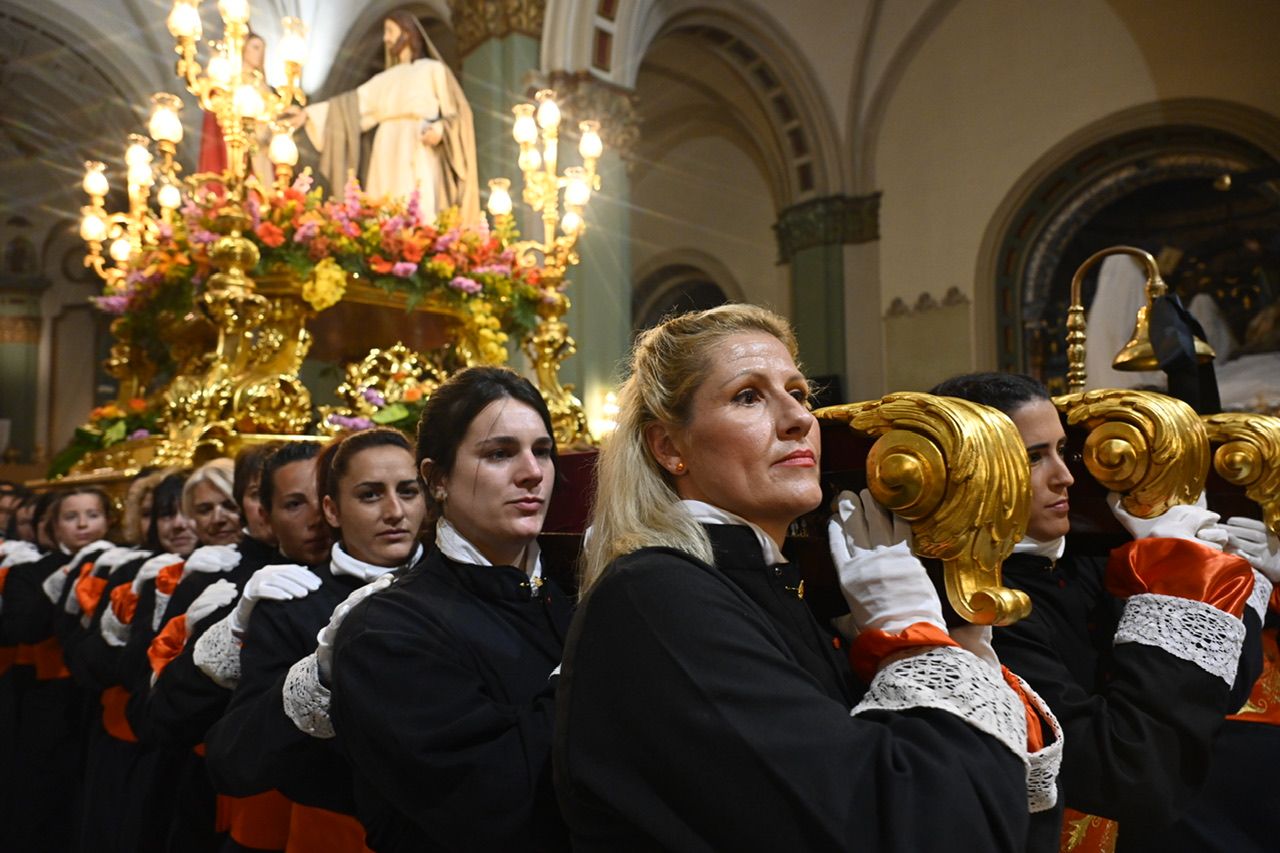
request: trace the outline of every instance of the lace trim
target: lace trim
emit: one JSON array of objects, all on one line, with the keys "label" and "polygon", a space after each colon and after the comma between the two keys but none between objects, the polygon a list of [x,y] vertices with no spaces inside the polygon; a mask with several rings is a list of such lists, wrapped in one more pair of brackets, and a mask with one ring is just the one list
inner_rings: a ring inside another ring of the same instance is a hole
[{"label": "lace trim", "polygon": [[163,593],[156,590],[154,601],[154,608],[152,612],[151,627],[152,632],[158,632],[164,621],[164,616],[171,594]]},{"label": "lace trim", "polygon": [[130,628],[128,624],[122,623],[111,607],[107,607],[104,611],[99,630],[101,636],[108,645],[116,648],[125,646],[129,637]]},{"label": "lace trim", "polygon": [[1026,718],[1021,701],[991,667],[970,653],[956,647],[937,647],[926,652],[896,661],[886,666],[875,676],[865,697],[850,713],[854,716],[870,711],[899,711],[920,708],[930,708],[948,712],[960,717],[977,729],[997,739],[1025,763],[1027,733]]},{"label": "lace trim", "polygon": [[1196,600],[1150,593],[1133,595],[1127,600],[1113,640],[1115,645],[1132,642],[1159,648],[1178,658],[1194,663],[1206,672],[1221,678],[1229,685],[1233,683],[1246,630],[1241,620],[1210,605]]},{"label": "lace trim", "polygon": [[314,652],[291,665],[283,685],[282,698],[284,711],[299,730],[313,737],[326,739],[335,737],[335,732],[329,714],[331,692],[319,680],[317,657]]},{"label": "lace trim", "polygon": [[1258,616],[1260,621],[1265,624],[1269,601],[1272,594],[1273,586],[1271,580],[1254,568],[1253,572],[1254,580],[1254,586],[1247,603],[1255,612]]},{"label": "lace trim", "polygon": [[238,684],[241,675],[240,660],[241,643],[232,634],[229,615],[213,624],[197,641],[193,650],[193,663],[216,684],[227,689],[234,689]]},{"label": "lace trim", "polygon": [[1057,804],[1058,792],[1057,780],[1062,760],[1063,731],[1059,722],[1047,704],[1025,681],[1010,671],[1042,720],[1048,723],[1053,735],[1053,742],[1037,752],[1028,754],[1027,780],[1029,812],[1035,813],[1052,809]]}]

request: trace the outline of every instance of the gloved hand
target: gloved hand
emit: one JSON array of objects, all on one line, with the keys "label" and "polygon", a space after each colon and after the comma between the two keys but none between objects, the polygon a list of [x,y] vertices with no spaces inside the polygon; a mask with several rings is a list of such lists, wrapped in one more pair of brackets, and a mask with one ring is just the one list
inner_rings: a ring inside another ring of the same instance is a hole
[{"label": "gloved hand", "polygon": [[946,631],[940,601],[922,563],[911,552],[909,523],[893,515],[877,503],[865,488],[858,497],[848,490],[838,495],[835,512],[828,524],[829,545],[839,576],[843,593],[858,630],[877,629],[896,634],[915,623],[928,622]]},{"label": "gloved hand", "polygon": [[1151,519],[1139,518],[1128,513],[1121,504],[1122,495],[1113,492],[1108,494],[1107,502],[1113,514],[1135,539],[1154,538],[1178,538],[1192,540],[1221,550],[1227,538],[1216,524],[1221,516],[1200,505],[1181,505],[1172,507],[1164,513]]},{"label": "gloved hand", "polygon": [[41,556],[40,550],[35,544],[21,540],[5,540],[4,545],[4,556],[0,564],[0,568],[9,568],[38,560]]},{"label": "gloved hand", "polygon": [[176,564],[181,564],[185,561],[181,556],[170,553],[158,555],[149,559],[140,567],[131,584],[131,588],[135,596],[140,594],[143,586],[146,582],[154,579],[163,568]]},{"label": "gloved hand", "polygon": [[232,634],[238,639],[243,640],[248,628],[250,616],[257,602],[261,600],[287,600],[305,597],[310,592],[320,587],[322,581],[305,566],[295,564],[269,565],[257,571],[245,585],[239,601],[229,618]]},{"label": "gloved hand", "polygon": [[333,655],[333,648],[339,628],[352,608],[369,596],[390,586],[394,578],[391,572],[380,576],[364,586],[354,591],[340,604],[335,608],[327,625],[318,632],[316,656],[317,666],[320,682],[326,686],[330,684]]},{"label": "gloved hand", "polygon": [[103,551],[115,547],[109,540],[101,539],[87,545],[78,550],[68,562],[48,575],[42,583],[42,588],[47,598],[52,602],[56,604],[61,597],[69,576],[73,569],[77,572],[77,578],[82,562],[97,552]]},{"label": "gloved hand", "polygon": [[215,611],[234,601],[239,593],[235,584],[225,578],[218,580],[204,589],[191,604],[186,613],[186,626],[189,637],[195,630],[197,625]]},{"label": "gloved hand", "polygon": [[242,556],[236,548],[226,545],[216,545],[197,548],[187,559],[184,569],[184,577],[188,574],[193,572],[214,573],[225,573],[238,566]]},{"label": "gloved hand", "polygon": [[998,672],[1001,671],[1001,664],[992,644],[992,627],[988,625],[966,624],[949,628],[949,634],[959,645],[985,662]]},{"label": "gloved hand", "polygon": [[1270,531],[1262,521],[1243,517],[1231,517],[1224,524],[1218,525],[1228,533],[1228,543],[1225,549],[1227,553],[1237,554],[1248,560],[1252,566],[1274,583],[1280,583],[1280,538]]}]

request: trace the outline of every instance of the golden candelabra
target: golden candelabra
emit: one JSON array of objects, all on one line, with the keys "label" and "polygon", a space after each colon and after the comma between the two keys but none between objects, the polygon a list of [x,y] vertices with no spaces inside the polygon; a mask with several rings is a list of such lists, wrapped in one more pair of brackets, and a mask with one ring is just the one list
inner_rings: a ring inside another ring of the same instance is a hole
[{"label": "golden candelabra", "polygon": [[[563,319],[571,304],[564,292],[568,268],[580,260],[575,246],[585,228],[584,211],[593,191],[601,188],[596,166],[603,150],[598,121],[583,121],[579,123],[580,138],[578,149],[584,165],[567,167],[561,175],[558,171],[559,134],[562,116],[553,91],[543,89],[536,94],[536,104],[516,104],[513,137],[520,147],[518,162],[523,178],[522,200],[543,219],[543,239],[519,241],[512,246],[521,267],[540,267],[541,300],[538,309],[539,323],[521,345],[533,364],[537,384],[548,404],[557,442],[562,447],[592,442],[582,402],[574,395],[572,386],[560,384],[559,365],[577,350]],[[513,213],[509,179],[496,178],[489,181],[490,193],[487,208],[499,224]]]}]

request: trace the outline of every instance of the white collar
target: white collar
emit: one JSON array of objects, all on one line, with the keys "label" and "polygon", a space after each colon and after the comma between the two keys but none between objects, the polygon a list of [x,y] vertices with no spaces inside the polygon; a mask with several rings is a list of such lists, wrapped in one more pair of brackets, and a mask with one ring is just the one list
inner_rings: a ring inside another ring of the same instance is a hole
[{"label": "white collar", "polygon": [[[330,568],[333,575],[346,575],[354,577],[363,582],[367,583],[384,574],[397,570],[403,566],[386,567],[376,565],[362,561],[352,556],[342,547],[341,543],[335,542],[331,548]],[[419,543],[404,566],[413,565],[420,557],[423,549]]]},{"label": "white collar", "polygon": [[[455,561],[474,565],[489,566],[494,565],[445,518],[441,517],[436,524],[436,545],[445,556]],[[525,566],[532,565],[532,570],[526,569],[531,581],[531,586],[535,591],[540,585],[542,574],[540,547],[535,538],[527,546],[525,554]]]},{"label": "white collar", "polygon": [[757,525],[723,509],[698,500],[685,499],[680,502],[697,522],[705,524],[717,524],[745,526],[753,531],[762,549],[766,563],[770,565],[775,565],[788,562],[781,552],[776,542]]},{"label": "white collar", "polygon": [[1065,536],[1042,542],[1025,535],[1022,540],[1015,544],[1013,550],[1013,554],[1031,554],[1047,558],[1055,561],[1061,558],[1065,550]]}]

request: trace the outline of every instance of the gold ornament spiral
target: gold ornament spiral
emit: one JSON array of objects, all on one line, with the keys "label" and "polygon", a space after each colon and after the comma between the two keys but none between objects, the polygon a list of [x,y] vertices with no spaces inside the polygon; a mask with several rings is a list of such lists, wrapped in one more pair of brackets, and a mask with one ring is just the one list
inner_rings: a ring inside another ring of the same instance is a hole
[{"label": "gold ornament spiral", "polygon": [[1209,463],[1208,435],[1198,415],[1185,402],[1159,393],[1135,390],[1105,389],[1056,397],[1053,402],[1071,425],[1089,429],[1084,448],[1084,462],[1093,477],[1108,490],[1121,493],[1123,506],[1130,514],[1143,518],[1156,517],[1175,505],[1193,504],[1203,491]]},{"label": "gold ornament spiral", "polygon": [[1216,472],[1230,483],[1243,487],[1247,496],[1262,508],[1264,522],[1274,534],[1280,535],[1280,417],[1248,413],[1222,413],[1202,417],[1210,443],[1217,445],[1212,459]]},{"label": "gold ornament spiral", "polygon": [[962,618],[977,624],[1008,625],[1028,615],[1032,604],[1024,592],[1002,586],[999,567],[1026,530],[1030,498],[1029,468],[1023,444],[1011,420],[994,409],[959,399],[903,391],[875,401],[824,408],[815,413],[819,418],[846,423],[858,433],[878,437],[867,458],[867,484],[875,499],[911,523],[915,554],[942,560],[948,601]]}]

